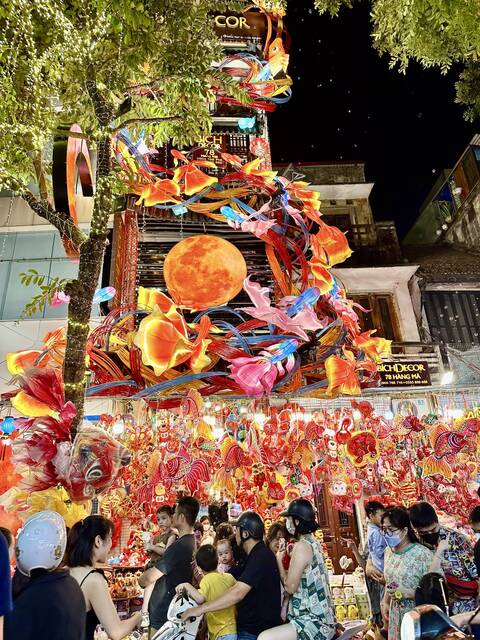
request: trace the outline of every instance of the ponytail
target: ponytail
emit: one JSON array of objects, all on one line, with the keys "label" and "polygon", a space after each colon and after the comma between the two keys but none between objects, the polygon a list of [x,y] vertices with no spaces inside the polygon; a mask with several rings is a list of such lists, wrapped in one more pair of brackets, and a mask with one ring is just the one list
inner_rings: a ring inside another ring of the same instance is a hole
[{"label": "ponytail", "polygon": [[96,537],[99,536],[102,540],[106,540],[108,536],[113,534],[114,526],[111,521],[101,516],[95,515],[86,518],[76,523],[70,531],[68,538],[65,559],[67,567],[88,566],[92,564],[93,551]]}]

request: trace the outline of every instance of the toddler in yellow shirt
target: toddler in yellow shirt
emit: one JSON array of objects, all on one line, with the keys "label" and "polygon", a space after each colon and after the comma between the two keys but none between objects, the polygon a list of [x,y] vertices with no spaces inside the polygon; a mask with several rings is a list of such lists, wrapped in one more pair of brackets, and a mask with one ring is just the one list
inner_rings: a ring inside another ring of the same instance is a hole
[{"label": "toddler in yellow shirt", "polygon": [[[195,558],[197,564],[204,574],[199,586],[199,591],[187,583],[180,584],[176,589],[177,593],[185,591],[199,604],[217,599],[233,586],[236,582],[232,575],[218,572],[218,556],[214,545],[207,544],[200,547],[197,552]],[[209,640],[237,640],[236,619],[236,610],[235,605],[222,610],[206,614]]]}]

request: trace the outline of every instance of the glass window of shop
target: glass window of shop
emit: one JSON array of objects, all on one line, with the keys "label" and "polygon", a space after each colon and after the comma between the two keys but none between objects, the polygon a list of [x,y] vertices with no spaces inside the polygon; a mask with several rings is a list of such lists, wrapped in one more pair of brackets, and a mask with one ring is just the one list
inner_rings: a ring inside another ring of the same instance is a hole
[{"label": "glass window of shop", "polygon": [[[66,258],[61,240],[58,233],[54,231],[36,231],[32,232],[8,233],[0,234],[0,320],[17,320],[21,317],[25,307],[40,291],[38,287],[33,285],[25,286],[21,283],[20,274],[32,268],[45,277],[46,283],[55,277],[68,279],[76,277],[78,270],[78,263]],[[31,317],[35,319],[61,319],[66,317],[68,306],[64,304],[56,307],[45,304],[41,310]]]}]

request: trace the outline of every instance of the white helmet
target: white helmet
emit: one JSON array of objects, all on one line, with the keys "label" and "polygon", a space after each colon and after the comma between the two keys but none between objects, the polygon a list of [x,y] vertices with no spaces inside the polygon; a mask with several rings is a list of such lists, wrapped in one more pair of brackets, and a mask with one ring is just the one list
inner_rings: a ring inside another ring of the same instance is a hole
[{"label": "white helmet", "polygon": [[16,553],[17,567],[23,575],[30,576],[32,570],[37,569],[55,570],[60,564],[65,553],[67,533],[64,520],[58,513],[51,511],[42,511],[32,516],[25,524],[18,535],[15,548]]}]

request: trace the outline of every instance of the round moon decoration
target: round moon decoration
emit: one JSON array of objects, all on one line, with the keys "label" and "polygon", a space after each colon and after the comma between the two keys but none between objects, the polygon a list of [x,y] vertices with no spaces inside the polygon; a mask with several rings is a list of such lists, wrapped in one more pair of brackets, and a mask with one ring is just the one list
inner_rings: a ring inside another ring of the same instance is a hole
[{"label": "round moon decoration", "polygon": [[234,298],[241,290],[247,274],[247,268],[245,260],[240,251],[231,243],[219,237],[207,235],[195,235],[178,242],[168,253],[164,262],[164,277],[169,294],[177,305],[195,310],[200,310],[224,305]]}]

